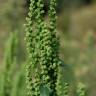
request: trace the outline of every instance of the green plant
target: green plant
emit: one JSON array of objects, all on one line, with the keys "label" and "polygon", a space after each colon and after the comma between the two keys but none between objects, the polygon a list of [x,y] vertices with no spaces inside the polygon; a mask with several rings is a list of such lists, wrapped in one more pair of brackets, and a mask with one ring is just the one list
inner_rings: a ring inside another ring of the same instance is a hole
[{"label": "green plant", "polygon": [[61,69],[63,68],[59,67],[58,68],[58,74],[57,72],[58,76],[57,81],[57,86],[56,87],[58,96],[69,96],[69,84],[67,82],[66,84],[64,80],[63,82],[65,83],[63,85],[62,80],[62,70]]},{"label": "green plant", "polygon": [[35,7],[36,7],[35,3],[37,3],[33,0],[30,0],[30,4],[28,16],[26,19],[27,21],[26,28],[25,32],[26,30],[26,39],[27,43],[25,44],[27,44],[28,56],[28,63],[26,67],[26,77],[27,91],[27,96],[32,96],[32,94],[36,94],[34,90],[35,88],[33,87],[36,87],[36,83],[34,86],[33,84],[38,81],[35,81],[35,77],[34,79],[34,82],[32,82],[32,74],[31,69],[34,69],[32,68],[37,58],[36,58],[34,50],[35,45],[34,44],[34,37],[33,28],[32,28],[34,23],[35,11]]},{"label": "green plant", "polygon": [[4,69],[2,73],[2,85],[1,83],[2,88],[0,94],[1,92],[1,96],[10,96],[12,88],[12,81],[14,76],[14,72],[16,67],[16,48],[18,43],[17,38],[17,33],[15,32],[13,33],[12,34],[11,32],[10,37],[8,41],[7,44],[6,48],[7,47],[5,54],[4,65]]},{"label": "green plant", "polygon": [[[31,1],[30,4],[28,16],[26,19],[27,20],[26,29],[26,42],[28,54],[28,61],[26,73],[27,91],[27,95],[30,96],[45,96],[46,93],[46,96],[50,96],[57,95],[56,86],[57,79],[57,75],[58,67],[60,63],[58,53],[58,47],[59,45],[58,40],[56,36],[56,5],[57,5],[55,0],[50,0],[49,17],[49,24],[48,26],[44,20],[44,11],[43,9],[44,5],[43,0],[29,0]],[[33,75],[32,73],[33,71]]]},{"label": "green plant", "polygon": [[20,64],[22,65],[18,67],[20,67],[18,71],[18,73],[17,71],[14,78],[14,82],[12,84],[13,86],[12,87],[11,96],[26,96],[25,93],[26,93],[25,86],[26,86],[25,82],[26,84],[25,79],[25,64],[23,63],[24,64]]},{"label": "green plant", "polygon": [[77,96],[86,96],[86,94],[85,89],[86,89],[84,84],[80,83],[79,83],[77,87]]}]

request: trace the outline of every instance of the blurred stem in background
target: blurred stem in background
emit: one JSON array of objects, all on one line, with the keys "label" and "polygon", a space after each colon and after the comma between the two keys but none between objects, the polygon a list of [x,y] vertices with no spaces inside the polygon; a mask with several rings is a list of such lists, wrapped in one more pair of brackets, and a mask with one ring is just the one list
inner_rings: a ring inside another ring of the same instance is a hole
[{"label": "blurred stem in background", "polygon": [[25,85],[26,87],[25,76],[25,63],[23,63],[18,67],[20,67],[18,71],[17,70],[16,74],[14,78],[14,82],[11,84],[13,85],[12,88],[11,96],[26,96],[25,93],[26,95]]},{"label": "blurred stem in background", "polygon": [[0,92],[1,91],[0,93],[2,94],[0,96],[10,96],[11,95],[12,85],[13,87],[12,82],[14,79],[15,73],[17,68],[15,67],[17,67],[16,62],[17,64],[17,47],[18,45],[17,32],[13,32],[15,33],[11,33],[7,43],[5,54],[4,63],[4,67],[3,71],[2,78],[1,77],[2,81],[1,84],[0,84],[2,88],[1,88]]}]

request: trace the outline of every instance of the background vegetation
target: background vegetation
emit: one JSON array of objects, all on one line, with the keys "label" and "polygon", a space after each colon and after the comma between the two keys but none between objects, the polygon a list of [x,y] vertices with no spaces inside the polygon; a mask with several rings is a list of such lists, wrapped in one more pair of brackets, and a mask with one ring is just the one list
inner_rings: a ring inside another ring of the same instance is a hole
[{"label": "background vegetation", "polygon": [[[57,20],[58,26],[58,34],[57,34],[60,38],[60,56],[65,63],[65,66],[62,66],[62,84],[65,81],[69,82],[71,86],[70,88],[70,92],[71,96],[75,94],[74,90],[76,89],[76,86],[78,82],[82,82],[86,87],[88,94],[87,96],[96,96],[96,77],[95,73],[96,67],[96,3],[95,5],[96,0],[58,0],[58,5],[57,9],[58,21]],[[10,42],[11,42],[9,39],[13,38],[12,35],[13,33],[17,33],[18,40],[17,41],[18,44],[16,44],[17,48],[12,51],[14,54],[14,50],[16,50],[15,55],[16,60],[15,61],[16,71],[13,71],[13,72],[15,76],[21,76],[21,80],[15,79],[15,82],[24,82],[22,78],[24,78],[21,73],[25,73],[22,67],[22,65],[24,65],[26,61],[26,55],[24,40],[23,41],[24,35],[24,28],[23,24],[25,23],[25,18],[27,14],[29,5],[29,0],[0,0],[0,74],[3,74],[5,69],[5,58],[10,58],[10,55],[6,57],[6,54],[10,53],[9,47],[5,45],[8,39],[9,41],[7,45],[11,46]],[[16,84],[12,92],[15,94],[20,89],[16,90],[15,91],[15,87],[18,87],[21,83],[14,83]],[[44,9],[47,13],[48,7],[48,0],[45,0],[45,5]],[[1,85],[3,81],[5,82],[0,75],[0,83]],[[46,22],[47,21],[47,17],[45,13]],[[24,96],[20,94],[16,96]],[[20,75],[15,75],[15,74],[19,74]],[[7,76],[11,76],[9,75],[7,74]],[[13,40],[15,43],[14,39]],[[16,45],[11,45],[14,46]],[[12,64],[12,59],[11,62]],[[14,75],[13,78],[14,80]]]}]

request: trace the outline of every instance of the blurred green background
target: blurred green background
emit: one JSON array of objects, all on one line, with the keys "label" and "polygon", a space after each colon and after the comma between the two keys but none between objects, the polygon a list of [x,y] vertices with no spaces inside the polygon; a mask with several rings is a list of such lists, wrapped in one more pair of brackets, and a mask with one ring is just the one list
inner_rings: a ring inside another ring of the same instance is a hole
[{"label": "blurred green background", "polygon": [[[83,82],[87,87],[88,92],[88,96],[96,96],[96,71],[96,0],[58,0],[57,13],[58,14],[57,27],[58,32],[57,35],[59,36],[60,42],[60,56],[65,63],[68,67],[62,67],[63,72],[62,79],[62,83],[64,79],[72,83],[72,89],[77,82]],[[25,18],[27,15],[29,3],[29,0],[0,0],[0,70],[4,69],[3,68],[4,56],[6,48],[6,42],[10,34],[9,33],[17,31],[18,33],[19,42],[17,55],[18,59],[18,64],[24,63],[26,59],[26,53],[24,39],[24,28]],[[45,0],[45,5],[44,9],[47,13],[48,9],[48,0]],[[47,17],[45,13],[46,18],[47,20]]]}]

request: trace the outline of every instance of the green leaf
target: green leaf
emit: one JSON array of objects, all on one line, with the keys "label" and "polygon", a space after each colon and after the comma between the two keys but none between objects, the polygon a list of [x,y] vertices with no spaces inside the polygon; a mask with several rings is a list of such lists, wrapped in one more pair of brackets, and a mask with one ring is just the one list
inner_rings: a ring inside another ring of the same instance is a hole
[{"label": "green leaf", "polygon": [[48,87],[46,85],[42,85],[40,89],[40,96],[50,96],[50,95],[52,92],[52,90]]}]

